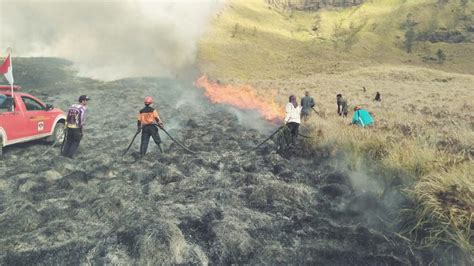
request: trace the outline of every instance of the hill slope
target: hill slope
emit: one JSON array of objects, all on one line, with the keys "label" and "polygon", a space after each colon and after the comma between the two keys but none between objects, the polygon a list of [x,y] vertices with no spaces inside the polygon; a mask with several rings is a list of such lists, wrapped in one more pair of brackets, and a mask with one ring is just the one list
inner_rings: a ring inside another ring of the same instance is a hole
[{"label": "hill slope", "polygon": [[[273,98],[283,107],[290,94],[302,96],[306,90],[315,98],[319,116],[314,115],[300,128],[311,129],[311,139],[304,140],[301,148],[332,160],[338,169],[344,169],[357,180],[367,178],[384,182],[385,186],[379,192],[382,198],[387,197],[386,190],[395,188],[406,193],[412,205],[403,210],[393,210],[399,213],[401,233],[431,250],[452,250],[453,242],[465,255],[465,263],[470,265],[474,259],[474,243],[472,211],[474,204],[474,185],[472,175],[474,152],[474,85],[473,1],[455,0],[385,0],[371,1],[356,7],[341,9],[335,8],[311,12],[304,12],[288,9],[277,9],[263,1],[233,1],[215,18],[209,31],[200,42],[199,59],[200,69],[221,84],[251,84],[259,92]],[[349,103],[351,112],[354,105],[361,105],[372,113],[376,125],[368,131],[348,126],[350,120],[337,116],[335,98],[336,93],[342,93]],[[378,102],[372,100],[375,92],[380,92],[383,100]]]},{"label": "hill slope", "polygon": [[[222,78],[228,77],[246,79],[298,77],[311,75],[316,72],[332,73],[376,64],[407,64],[443,70],[449,72],[474,73],[474,64],[468,55],[474,55],[473,35],[474,7],[473,1],[454,0],[444,3],[434,0],[384,0],[368,2],[356,7],[341,9],[328,9],[315,12],[305,12],[290,10],[281,10],[269,5],[264,1],[244,1],[232,0],[213,21],[211,29],[200,43],[199,60],[204,71]],[[438,62],[437,49],[442,49],[443,65]],[[407,53],[407,36],[411,41],[411,53]],[[414,34],[410,36],[410,28]]]}]

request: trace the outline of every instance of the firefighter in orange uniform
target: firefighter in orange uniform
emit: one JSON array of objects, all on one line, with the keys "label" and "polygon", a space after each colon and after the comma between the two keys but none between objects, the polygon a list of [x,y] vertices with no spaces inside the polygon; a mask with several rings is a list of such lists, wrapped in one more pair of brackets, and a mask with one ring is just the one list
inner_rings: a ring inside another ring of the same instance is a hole
[{"label": "firefighter in orange uniform", "polygon": [[162,123],[157,111],[150,106],[153,102],[152,97],[148,96],[144,100],[145,107],[139,111],[138,119],[137,124],[137,133],[142,132],[141,140],[140,153],[141,155],[145,155],[147,150],[150,137],[151,136],[156,144],[157,144],[161,151],[160,145],[161,141],[158,131],[158,127],[161,128],[163,127],[163,123]]}]

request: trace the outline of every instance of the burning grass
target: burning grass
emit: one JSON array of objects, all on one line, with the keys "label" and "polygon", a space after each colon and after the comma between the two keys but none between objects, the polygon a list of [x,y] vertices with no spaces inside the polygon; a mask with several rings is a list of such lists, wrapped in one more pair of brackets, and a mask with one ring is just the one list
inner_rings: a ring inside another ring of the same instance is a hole
[{"label": "burning grass", "polygon": [[213,103],[225,104],[246,110],[254,110],[260,113],[266,120],[283,122],[284,112],[284,108],[274,100],[275,92],[271,93],[269,98],[268,92],[260,93],[249,85],[243,85],[237,86],[220,84],[219,81],[213,81],[208,79],[207,75],[203,75],[195,82],[195,86],[204,89],[206,97]]}]

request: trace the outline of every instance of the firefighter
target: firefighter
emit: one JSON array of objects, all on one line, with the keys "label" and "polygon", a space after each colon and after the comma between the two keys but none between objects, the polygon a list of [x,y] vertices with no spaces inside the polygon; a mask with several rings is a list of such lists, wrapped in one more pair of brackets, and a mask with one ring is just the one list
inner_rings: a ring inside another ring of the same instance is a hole
[{"label": "firefighter", "polygon": [[297,137],[298,136],[299,128],[301,121],[301,113],[302,107],[298,105],[295,95],[291,95],[285,109],[286,111],[285,122],[289,129],[291,134],[291,138],[290,143],[294,144]]},{"label": "firefighter", "polygon": [[161,151],[160,145],[161,141],[158,131],[158,127],[161,128],[163,127],[163,123],[162,123],[157,111],[150,106],[153,102],[153,98],[147,95],[144,100],[145,107],[139,111],[138,119],[137,124],[137,133],[142,132],[140,150],[140,155],[145,155],[147,150],[150,137],[151,136],[156,144],[157,144]]},{"label": "firefighter", "polygon": [[81,95],[78,100],[79,104],[73,104],[68,111],[66,125],[66,130],[64,143],[60,154],[66,157],[73,158],[79,146],[81,140],[83,136],[83,128],[85,124],[86,118],[86,107],[90,98],[85,95]]},{"label": "firefighter", "polygon": [[305,95],[301,100],[302,111],[301,112],[301,116],[305,122],[306,122],[310,114],[312,108],[313,109],[315,107],[315,103],[313,98],[309,96],[309,92],[307,91],[306,90]]}]

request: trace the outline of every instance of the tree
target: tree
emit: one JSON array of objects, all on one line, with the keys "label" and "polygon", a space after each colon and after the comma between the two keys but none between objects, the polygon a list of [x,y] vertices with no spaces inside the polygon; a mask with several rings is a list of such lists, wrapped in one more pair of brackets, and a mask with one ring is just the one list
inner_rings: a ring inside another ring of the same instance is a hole
[{"label": "tree", "polygon": [[240,29],[240,24],[238,23],[237,22],[234,26],[234,27],[231,38],[235,38],[238,33],[239,33]]},{"label": "tree", "polygon": [[441,64],[445,61],[446,57],[445,52],[444,54],[443,50],[439,49],[438,50],[436,54],[438,59],[438,63]]},{"label": "tree", "polygon": [[413,28],[411,26],[408,31],[405,34],[405,46],[407,53],[411,53],[413,44],[415,40],[415,32]]}]

